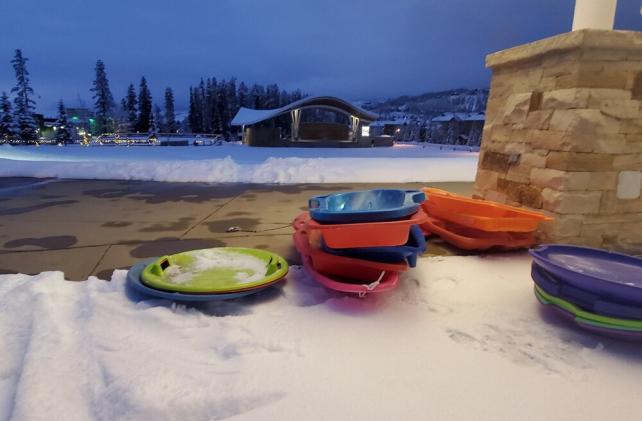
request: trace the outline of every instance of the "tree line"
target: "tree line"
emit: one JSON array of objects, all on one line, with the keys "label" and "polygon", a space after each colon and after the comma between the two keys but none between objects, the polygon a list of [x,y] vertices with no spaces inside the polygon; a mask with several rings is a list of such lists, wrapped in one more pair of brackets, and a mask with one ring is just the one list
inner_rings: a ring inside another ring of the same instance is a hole
[{"label": "tree line", "polygon": [[[96,135],[108,133],[136,132],[153,134],[158,133],[175,133],[180,130],[185,129],[195,133],[219,133],[228,136],[234,131],[230,123],[240,107],[263,109],[283,106],[304,96],[299,89],[292,92],[283,91],[275,84],[262,85],[254,84],[249,87],[243,82],[237,83],[237,79],[221,80],[214,78],[201,79],[199,84],[189,87],[189,106],[188,115],[185,121],[179,121],[176,116],[173,91],[171,87],[164,89],[163,108],[153,102],[152,96],[145,77],[141,77],[137,90],[133,83],[129,84],[125,97],[118,104],[114,99],[110,87],[104,62],[98,59],[94,68],[95,76],[91,89],[93,102],[94,122],[90,130]],[[13,102],[5,91],[0,97],[0,138],[30,141],[38,139],[38,123],[35,117],[35,95],[31,87],[27,65],[28,59],[24,57],[21,50],[17,49],[11,62],[16,76],[16,86],[9,91],[13,96]],[[64,103],[61,99],[58,103],[57,129],[55,136],[57,141],[66,143],[74,139],[75,131],[70,123]]]}]

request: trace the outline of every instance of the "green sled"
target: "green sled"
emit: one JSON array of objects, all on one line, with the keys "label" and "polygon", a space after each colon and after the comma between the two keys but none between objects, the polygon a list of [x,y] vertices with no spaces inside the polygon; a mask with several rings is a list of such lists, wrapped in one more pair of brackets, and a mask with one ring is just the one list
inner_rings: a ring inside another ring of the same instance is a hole
[{"label": "green sled", "polygon": [[563,309],[572,314],[578,322],[604,328],[634,331],[642,331],[642,321],[627,319],[614,318],[593,313],[588,312],[558,297],[551,296],[536,285],[535,292],[539,299],[546,304],[552,305]]},{"label": "green sled", "polygon": [[[264,287],[281,280],[288,272],[288,264],[281,256],[264,250],[235,247],[222,247],[209,249],[194,250],[162,257],[145,267],[141,275],[141,281],[148,286],[160,290],[192,294],[211,294],[236,292]],[[198,270],[199,256],[214,256],[224,261],[226,258],[232,262],[228,265],[220,263],[214,266]],[[247,258],[256,263],[262,262],[265,266],[259,270],[253,270],[264,265],[258,265],[254,268],[243,267],[232,263]],[[192,273],[182,274],[187,278],[180,281],[172,280],[173,270],[187,270]]]}]

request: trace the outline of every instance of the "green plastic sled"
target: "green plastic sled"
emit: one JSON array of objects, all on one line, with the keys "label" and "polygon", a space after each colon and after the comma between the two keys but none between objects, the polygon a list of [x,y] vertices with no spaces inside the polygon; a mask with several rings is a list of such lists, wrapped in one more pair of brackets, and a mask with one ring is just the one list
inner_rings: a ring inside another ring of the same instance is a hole
[{"label": "green plastic sled", "polygon": [[535,292],[539,299],[546,304],[557,306],[562,309],[573,315],[578,322],[605,328],[626,330],[633,331],[642,331],[642,321],[609,317],[588,312],[562,299],[549,295],[536,285]]},{"label": "green plastic sled", "polygon": [[287,262],[279,255],[263,250],[247,248],[229,247],[222,247],[209,249],[195,250],[162,257],[145,267],[141,275],[141,281],[150,287],[166,291],[196,294],[206,294],[229,293],[264,287],[276,282],[285,277],[288,272]]}]

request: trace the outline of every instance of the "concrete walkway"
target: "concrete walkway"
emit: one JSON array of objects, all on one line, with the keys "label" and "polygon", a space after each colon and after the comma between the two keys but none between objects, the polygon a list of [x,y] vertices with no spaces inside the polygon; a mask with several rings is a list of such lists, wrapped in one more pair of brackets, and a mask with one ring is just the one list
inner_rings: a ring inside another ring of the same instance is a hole
[{"label": "concrete walkway", "polygon": [[[92,275],[109,280],[114,269],[127,268],[141,259],[193,249],[221,246],[237,246],[269,249],[284,256],[291,263],[299,263],[299,258],[291,243],[291,221],[300,212],[307,209],[307,200],[310,196],[343,190],[354,190],[377,187],[404,188],[419,188],[423,184],[391,184],[387,185],[353,184],[293,185],[288,186],[262,185],[79,180],[0,179],[0,273],[23,273],[32,274],[52,270],[63,270],[68,280],[83,280]],[[472,194],[472,183],[434,183],[433,186],[464,194]],[[439,243],[430,243],[429,254],[448,254],[457,252]]]}]

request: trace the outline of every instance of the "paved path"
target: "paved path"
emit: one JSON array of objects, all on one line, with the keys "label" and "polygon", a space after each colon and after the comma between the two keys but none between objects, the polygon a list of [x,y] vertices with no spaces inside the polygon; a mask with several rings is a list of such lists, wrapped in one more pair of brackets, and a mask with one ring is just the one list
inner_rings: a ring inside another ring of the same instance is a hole
[{"label": "paved path", "polygon": [[[92,274],[107,280],[115,268],[127,268],[140,259],[193,249],[220,246],[239,246],[269,249],[283,255],[291,263],[299,263],[298,257],[291,243],[291,221],[301,210],[307,210],[307,197],[330,192],[377,187],[382,185],[354,184],[292,185],[288,186],[190,183],[161,183],[157,182],[0,178],[0,273],[37,273],[50,270],[63,270],[69,280],[83,280]],[[435,183],[434,186],[465,194],[472,193],[472,183]],[[455,252],[438,243],[432,243],[429,249],[430,254],[447,254]],[[391,184],[384,187],[419,188],[420,184]],[[239,231],[227,233],[229,227],[240,227]]]}]

